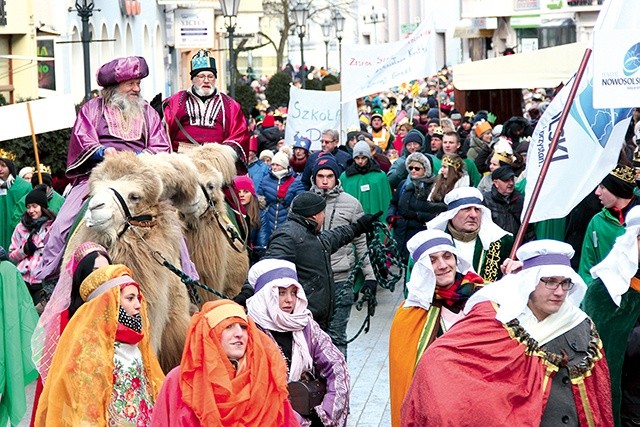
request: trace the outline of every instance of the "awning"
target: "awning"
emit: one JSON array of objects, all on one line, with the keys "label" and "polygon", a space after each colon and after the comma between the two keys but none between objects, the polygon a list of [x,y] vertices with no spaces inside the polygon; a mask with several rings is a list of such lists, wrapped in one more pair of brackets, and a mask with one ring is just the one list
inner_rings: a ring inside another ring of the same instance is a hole
[{"label": "awning", "polygon": [[525,88],[552,88],[568,81],[577,70],[589,43],[580,42],[495,58],[457,65],[453,67],[453,85],[460,90],[520,89]]}]

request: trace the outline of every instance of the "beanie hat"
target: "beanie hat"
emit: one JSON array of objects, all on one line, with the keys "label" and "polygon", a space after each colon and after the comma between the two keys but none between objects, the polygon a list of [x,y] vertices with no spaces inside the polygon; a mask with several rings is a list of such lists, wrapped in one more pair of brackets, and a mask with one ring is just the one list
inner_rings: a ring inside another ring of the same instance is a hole
[{"label": "beanie hat", "polygon": [[482,122],[478,122],[474,130],[477,137],[479,137],[484,133],[491,130],[492,128],[489,122],[487,121],[480,121]]},{"label": "beanie hat", "polygon": [[201,48],[192,58],[191,61],[191,68],[190,75],[192,79],[199,73],[203,71],[211,71],[214,75],[217,79],[217,70],[215,60],[215,58],[209,56],[210,52]]},{"label": "beanie hat", "polygon": [[275,120],[273,115],[266,115],[263,120],[262,123],[262,127],[265,128],[269,128],[274,126],[275,122]]},{"label": "beanie hat", "polygon": [[314,166],[312,171],[312,175],[314,180],[318,171],[322,169],[329,169],[333,171],[336,179],[340,176],[340,168],[334,156],[330,153],[326,153],[320,156],[319,156]]},{"label": "beanie hat", "polygon": [[431,118],[427,124],[427,126],[431,124],[435,124],[434,123],[438,125],[438,126],[440,125],[440,121],[436,118]]},{"label": "beanie hat", "polygon": [[26,195],[25,201],[25,206],[28,206],[30,204],[38,204],[43,208],[48,209],[48,201],[46,192],[43,187],[38,186]]},{"label": "beanie hat", "polygon": [[13,161],[9,158],[0,156],[0,161],[4,163],[9,170],[10,175],[14,177],[14,178],[17,177],[17,172],[16,167]]},{"label": "beanie hat", "polygon": [[274,155],[272,159],[272,165],[275,164],[279,165],[286,169],[289,167],[289,156],[285,153],[281,151],[280,151]]},{"label": "beanie hat", "polygon": [[371,148],[367,142],[363,140],[362,141],[358,141],[355,145],[353,149],[353,153],[352,157],[354,158],[358,156],[362,156],[366,157],[370,159],[372,158],[371,152]]},{"label": "beanie hat", "polygon": [[267,158],[273,159],[274,155],[272,151],[267,149],[260,152],[259,157],[260,159],[264,157],[269,157]]},{"label": "beanie hat", "polygon": [[34,174],[34,168],[29,166],[25,167],[23,167],[18,173],[18,175],[19,177],[24,179],[27,174]]},{"label": "beanie hat", "polygon": [[[52,178],[50,174],[46,173],[41,173],[42,179],[42,184],[44,184],[50,187],[54,186],[53,185]],[[38,174],[36,173],[35,172],[30,181],[33,188],[40,184],[38,178]]]},{"label": "beanie hat", "polygon": [[631,199],[634,195],[633,191],[635,186],[635,176],[634,169],[626,165],[618,164],[615,169],[608,174],[602,181],[601,184],[614,195],[617,197],[625,199]]},{"label": "beanie hat", "polygon": [[419,152],[416,152],[411,154],[406,158],[405,165],[408,171],[409,166],[414,162],[418,162],[422,164],[425,169],[425,176],[432,176],[432,169],[431,164],[428,158],[423,154]]},{"label": "beanie hat", "polygon": [[425,139],[421,132],[415,129],[412,129],[407,133],[403,139],[403,142],[405,146],[410,142],[414,142],[419,144],[423,147],[425,143]]},{"label": "beanie hat", "polygon": [[438,118],[440,114],[439,110],[436,108],[431,108],[427,113],[427,117],[431,118],[430,119],[438,121]]},{"label": "beanie hat", "polygon": [[302,216],[306,218],[314,215],[324,210],[326,206],[326,200],[322,196],[310,191],[306,191],[297,195],[293,200],[290,207],[291,212]]},{"label": "beanie hat", "polygon": [[245,175],[241,175],[234,177],[233,182],[237,190],[244,190],[249,192],[255,196],[255,189],[254,184],[252,180],[249,176]]}]

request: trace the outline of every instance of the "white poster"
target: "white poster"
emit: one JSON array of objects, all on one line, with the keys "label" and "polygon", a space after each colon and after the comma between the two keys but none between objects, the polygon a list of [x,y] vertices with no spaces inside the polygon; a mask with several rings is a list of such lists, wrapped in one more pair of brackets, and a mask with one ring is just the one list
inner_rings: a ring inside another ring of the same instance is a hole
[{"label": "white poster", "polygon": [[214,9],[195,9],[175,9],[174,14],[175,18],[174,22],[175,28],[175,47],[180,49],[203,48],[210,48],[214,46]]},{"label": "white poster", "polygon": [[[287,145],[294,146],[297,137],[302,136],[309,138],[312,142],[311,151],[321,150],[321,136],[323,131],[327,129],[340,130],[340,91],[316,91],[299,89],[292,86],[290,90],[290,97],[285,134],[285,141]],[[359,127],[359,122],[356,104],[355,100],[343,103],[343,115],[341,143],[346,142],[346,132],[348,128]]]},{"label": "white poster", "polygon": [[30,105],[34,129],[36,134],[58,130],[72,127],[76,118],[75,104],[71,95],[64,95],[45,98],[38,100],[4,106],[0,107],[0,123],[11,124],[10,126],[3,126],[3,130],[0,133],[0,141],[4,141],[26,136],[31,135],[31,131],[28,117],[27,104]]},{"label": "white poster", "polygon": [[640,29],[633,30],[614,30],[594,32],[594,47],[593,51],[594,69],[594,108],[637,107],[640,103]]},{"label": "white poster", "polygon": [[435,31],[431,22],[424,20],[408,38],[391,43],[372,45],[343,45],[342,74],[343,100],[356,99],[370,94],[387,90],[404,82],[433,75],[437,72],[435,40]]}]

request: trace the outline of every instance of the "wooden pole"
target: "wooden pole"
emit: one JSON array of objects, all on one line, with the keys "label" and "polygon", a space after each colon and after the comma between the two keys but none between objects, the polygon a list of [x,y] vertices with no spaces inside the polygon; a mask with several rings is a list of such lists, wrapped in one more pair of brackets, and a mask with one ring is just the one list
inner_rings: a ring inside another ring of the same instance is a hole
[{"label": "wooden pole", "polygon": [[510,256],[511,259],[515,259],[515,253],[523,240],[525,232],[531,217],[545,178],[562,132],[581,81],[592,52],[592,49],[586,49],[582,60],[577,72],[559,120],[558,125],[553,135],[547,154],[545,158],[528,206],[522,222],[514,241]]},{"label": "wooden pole", "polygon": [[37,142],[34,128],[32,115],[30,106],[30,102],[27,102],[26,104],[29,122],[31,133],[35,158],[37,175],[38,175],[38,180],[39,184],[42,184],[42,177],[39,159],[39,155]]}]

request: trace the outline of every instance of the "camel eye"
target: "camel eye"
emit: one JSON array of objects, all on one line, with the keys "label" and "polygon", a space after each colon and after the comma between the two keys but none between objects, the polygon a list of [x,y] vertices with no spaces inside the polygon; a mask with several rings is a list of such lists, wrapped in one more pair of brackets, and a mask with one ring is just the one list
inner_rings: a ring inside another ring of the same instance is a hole
[{"label": "camel eye", "polygon": [[208,183],[207,185],[207,189],[209,190],[213,190],[215,187],[213,183]]},{"label": "camel eye", "polygon": [[135,193],[130,193],[128,197],[129,200],[133,202],[138,202],[141,198],[141,196]]}]

